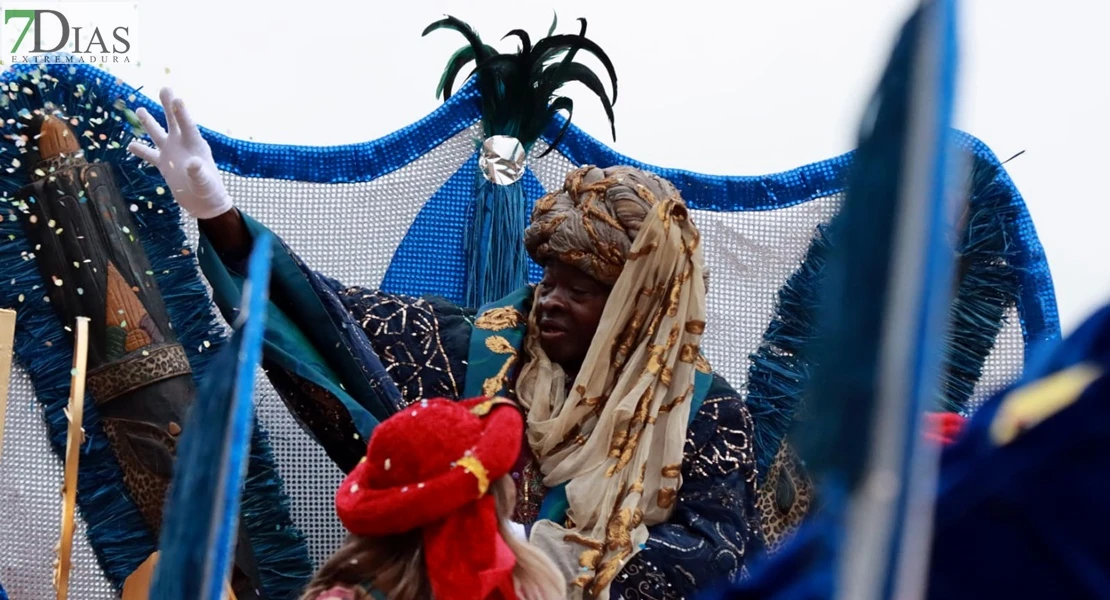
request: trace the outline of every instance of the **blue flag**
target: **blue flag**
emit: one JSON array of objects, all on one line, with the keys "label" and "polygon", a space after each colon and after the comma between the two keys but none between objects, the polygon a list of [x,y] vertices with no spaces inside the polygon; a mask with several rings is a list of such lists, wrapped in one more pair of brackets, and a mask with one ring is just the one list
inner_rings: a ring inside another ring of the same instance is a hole
[{"label": "blue flag", "polygon": [[159,546],[160,555],[149,597],[161,600],[221,600],[225,597],[236,545],[241,493],[245,478],[253,425],[252,401],[256,369],[260,361],[270,274],[271,244],[267,238],[256,239],[249,263],[249,277],[244,287],[242,305],[231,342],[222,349],[201,384],[180,443]]},{"label": "blue flag", "polygon": [[[805,400],[805,428],[797,440],[807,466],[819,484],[822,508],[788,546],[733,589],[706,598],[800,600],[837,598],[867,600],[903,597],[923,589],[931,518],[931,499],[937,456],[923,445],[920,422],[939,394],[941,355],[952,286],[954,252],[944,233],[953,229],[955,213],[951,142],[949,131],[955,79],[955,0],[925,0],[905,24],[860,126],[859,145],[850,174],[843,208],[828,228],[836,244],[831,248],[822,285],[820,321],[813,352],[817,359]],[[923,550],[907,542],[924,543]]]}]

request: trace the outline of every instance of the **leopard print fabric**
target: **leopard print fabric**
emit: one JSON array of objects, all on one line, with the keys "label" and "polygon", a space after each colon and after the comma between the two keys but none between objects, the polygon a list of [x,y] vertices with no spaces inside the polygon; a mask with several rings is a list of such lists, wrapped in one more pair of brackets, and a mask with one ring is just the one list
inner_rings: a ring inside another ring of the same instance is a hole
[{"label": "leopard print fabric", "polygon": [[87,383],[90,391],[98,404],[102,404],[122,395],[158,381],[181,375],[191,374],[191,367],[183,348],[178,344],[166,344],[157,346],[150,346],[133,352],[122,359],[90,372],[87,377]]},{"label": "leopard print fabric", "polygon": [[[147,423],[123,419],[104,419],[101,423],[122,469],[124,481],[132,497],[148,525],[156,532],[161,530],[163,508],[172,475],[172,466],[179,436]],[[174,423],[175,431],[180,432],[180,427]]]},{"label": "leopard print fabric", "polygon": [[767,550],[772,553],[779,549],[790,537],[810,511],[813,497],[813,487],[801,461],[787,442],[784,441],[771,466],[767,476],[757,494],[757,508],[760,514],[762,530]]}]

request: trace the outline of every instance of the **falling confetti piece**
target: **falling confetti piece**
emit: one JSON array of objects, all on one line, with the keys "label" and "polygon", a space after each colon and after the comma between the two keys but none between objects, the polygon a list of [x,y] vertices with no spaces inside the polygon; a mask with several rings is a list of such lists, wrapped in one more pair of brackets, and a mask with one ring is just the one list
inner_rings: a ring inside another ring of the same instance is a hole
[{"label": "falling confetti piece", "polygon": [[76,289],[78,295],[83,295],[83,288],[80,288],[80,287]]},{"label": "falling confetti piece", "polygon": [[63,280],[62,280],[56,276],[52,276],[55,286],[61,287],[63,284]]},{"label": "falling confetti piece", "polygon": [[138,205],[134,204],[131,204],[129,207],[131,212],[137,212],[139,209]]},{"label": "falling confetti piece", "polygon": [[203,343],[203,345],[205,348],[209,348],[210,346],[210,342],[207,340],[206,339]]},{"label": "falling confetti piece", "polygon": [[24,302],[25,298],[25,295],[23,294],[19,294],[18,299],[18,300],[20,303]]},{"label": "falling confetti piece", "polygon": [[159,195],[164,195],[165,191],[164,187],[160,186],[158,186],[155,191]]}]

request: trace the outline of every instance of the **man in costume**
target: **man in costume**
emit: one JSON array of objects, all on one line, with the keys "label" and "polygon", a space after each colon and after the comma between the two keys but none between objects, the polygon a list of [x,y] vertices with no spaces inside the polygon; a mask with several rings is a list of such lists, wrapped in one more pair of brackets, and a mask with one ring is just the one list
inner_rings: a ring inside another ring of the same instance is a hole
[{"label": "man in costume", "polygon": [[[525,240],[530,255],[545,268],[544,281],[474,312],[435,298],[416,299],[345,286],[311,271],[283,244],[276,245],[264,367],[287,405],[342,469],[351,471],[365,453],[365,440],[377,423],[427,397],[509,396],[526,410],[527,433],[514,474],[520,495],[515,517],[561,570],[573,598],[682,597],[708,582],[738,574],[746,557],[762,544],[754,501],[756,478],[751,419],[741,398],[700,356],[700,341],[705,325],[706,280],[699,235],[676,189],[668,181],[632,168],[583,168],[570,172],[563,189],[538,200]],[[203,138],[178,99],[162,90],[168,130],[164,131],[145,110],[138,114],[157,149],[133,143],[130,151],[158,167],[179,204],[201,222],[200,260],[226,319],[234,320],[243,278],[243,256],[265,227],[234,209]]]}]

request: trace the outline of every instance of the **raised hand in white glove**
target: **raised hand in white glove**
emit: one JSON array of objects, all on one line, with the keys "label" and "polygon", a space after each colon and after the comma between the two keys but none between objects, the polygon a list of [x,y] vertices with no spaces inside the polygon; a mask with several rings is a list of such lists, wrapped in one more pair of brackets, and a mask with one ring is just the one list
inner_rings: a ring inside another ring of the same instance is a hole
[{"label": "raised hand in white glove", "polygon": [[152,147],[134,140],[127,148],[131,153],[155,166],[165,180],[178,204],[193,217],[200,219],[210,219],[227,212],[233,207],[233,201],[227,192],[215,163],[209,146],[188,113],[182,100],[175,97],[169,88],[163,88],[160,92],[160,98],[166,117],[168,133],[145,108],[140,108],[136,114],[155,146]]}]

